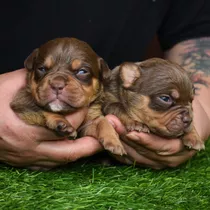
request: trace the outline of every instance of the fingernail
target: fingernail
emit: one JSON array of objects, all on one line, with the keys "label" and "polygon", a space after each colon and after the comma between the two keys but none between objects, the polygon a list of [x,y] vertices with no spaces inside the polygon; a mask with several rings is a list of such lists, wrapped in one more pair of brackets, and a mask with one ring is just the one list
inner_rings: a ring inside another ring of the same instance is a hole
[{"label": "fingernail", "polygon": [[168,145],[163,145],[160,149],[160,150],[155,152],[159,155],[164,155],[162,156],[166,155],[170,155],[171,151],[171,150]]},{"label": "fingernail", "polygon": [[133,133],[130,133],[126,135],[128,138],[135,140],[139,140],[141,138]]},{"label": "fingernail", "polygon": [[164,156],[172,154],[171,153],[167,151],[157,151],[156,153],[159,155],[163,155]]}]

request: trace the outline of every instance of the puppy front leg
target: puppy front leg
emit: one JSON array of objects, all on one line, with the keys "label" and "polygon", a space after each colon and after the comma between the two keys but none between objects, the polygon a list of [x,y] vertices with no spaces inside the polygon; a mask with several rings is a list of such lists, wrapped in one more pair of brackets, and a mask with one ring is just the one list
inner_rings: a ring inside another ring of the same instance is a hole
[{"label": "puppy front leg", "polygon": [[91,121],[88,121],[87,124],[81,132],[82,136],[91,136],[99,140],[99,141],[104,147],[107,150],[114,154],[123,156],[121,155],[127,154],[120,140],[118,135],[113,127],[104,116],[101,116]]},{"label": "puppy front leg", "polygon": [[77,132],[76,131],[71,124],[67,121],[63,115],[61,115],[53,113],[47,112],[43,112],[43,114],[46,120],[46,126],[50,129],[54,130],[59,136],[65,136],[70,138],[71,139],[73,138],[74,140],[77,136]]},{"label": "puppy front leg", "polygon": [[39,110],[41,111],[36,112],[32,111],[33,112],[26,112],[18,113],[18,116],[27,123],[31,125],[34,125],[46,127],[54,131],[60,136],[66,136],[72,138],[76,138],[77,134],[75,130],[69,122],[65,119],[63,115],[61,115]]},{"label": "puppy front leg", "polygon": [[194,149],[199,151],[203,149],[205,149],[205,147],[204,143],[201,139],[196,130],[194,126],[193,126],[192,130],[188,133],[185,134],[182,139],[185,146],[189,147],[190,149]]},{"label": "puppy front leg", "polygon": [[148,127],[146,125],[139,121],[133,120],[128,113],[129,111],[124,108],[121,103],[117,102],[116,102],[106,105],[103,110],[105,114],[112,114],[118,117],[123,124],[126,128],[128,132],[134,131],[141,132],[149,133],[150,131]]},{"label": "puppy front leg", "polygon": [[102,144],[106,150],[108,150],[114,154],[118,155],[122,155],[127,154],[122,144],[119,139],[119,137],[112,125],[111,125],[105,117],[101,117],[97,125],[98,133],[98,138],[99,140]]}]

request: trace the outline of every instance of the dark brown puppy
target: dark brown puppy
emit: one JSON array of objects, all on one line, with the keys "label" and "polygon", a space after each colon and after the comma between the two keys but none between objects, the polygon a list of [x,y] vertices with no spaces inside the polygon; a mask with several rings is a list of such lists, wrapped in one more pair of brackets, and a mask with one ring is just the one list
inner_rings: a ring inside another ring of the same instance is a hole
[{"label": "dark brown puppy", "polygon": [[119,118],[126,127],[129,132],[134,130],[154,133],[160,136],[172,138],[182,137],[184,144],[189,147],[197,150],[204,149],[204,145],[196,131],[192,123],[193,116],[192,111],[192,102],[194,95],[194,90],[193,85],[186,71],[179,66],[163,59],[154,58],[138,63],[124,63],[113,70],[110,79],[106,79],[105,94],[106,99],[103,108],[104,114],[114,114]]},{"label": "dark brown puppy", "polygon": [[61,136],[70,136],[74,138],[77,136],[77,132],[65,118],[65,115],[84,107],[90,107],[84,122],[78,130],[82,136],[92,136],[98,139],[106,149],[115,154],[122,155],[126,153],[114,129],[102,114],[101,109],[101,102],[103,95],[103,86],[101,80],[109,76],[110,71],[105,63],[91,48],[87,43],[74,38],[57,38],[44,44],[39,48],[34,50],[25,61],[25,67],[28,71],[27,80],[27,86],[18,93],[11,104],[12,109],[19,115],[19,117],[29,124],[43,126],[48,128],[54,131]]}]

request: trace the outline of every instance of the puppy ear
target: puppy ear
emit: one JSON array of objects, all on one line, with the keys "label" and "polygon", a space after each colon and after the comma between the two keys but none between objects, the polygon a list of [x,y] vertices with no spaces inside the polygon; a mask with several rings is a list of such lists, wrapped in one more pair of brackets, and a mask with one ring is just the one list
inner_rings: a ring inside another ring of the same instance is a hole
[{"label": "puppy ear", "polygon": [[107,64],[102,58],[98,58],[98,60],[100,71],[99,79],[102,81],[102,80],[106,80],[106,79],[110,78],[111,74],[111,70],[109,68]]},{"label": "puppy ear", "polygon": [[36,58],[38,54],[38,48],[36,49],[28,56],[24,62],[24,65],[26,69],[31,70],[33,69],[33,65]]},{"label": "puppy ear", "polygon": [[141,72],[140,67],[134,63],[131,63],[127,62],[122,64],[121,63],[119,70],[119,75],[122,82],[123,87],[126,88],[130,88],[133,84],[134,86],[135,81],[139,78],[140,78]]}]

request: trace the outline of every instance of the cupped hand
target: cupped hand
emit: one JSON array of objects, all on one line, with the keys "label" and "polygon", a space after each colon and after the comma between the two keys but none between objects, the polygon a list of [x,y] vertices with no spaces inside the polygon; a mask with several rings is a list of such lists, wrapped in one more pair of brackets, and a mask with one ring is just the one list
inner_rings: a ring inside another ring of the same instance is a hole
[{"label": "cupped hand", "polygon": [[[121,139],[127,153],[127,156],[113,156],[118,160],[123,163],[130,164],[134,164],[146,167],[150,167],[154,169],[162,169],[168,167],[176,167],[190,159],[193,155],[197,154],[195,150],[190,150],[184,146],[181,139],[168,139],[164,138],[151,134],[141,132],[139,133],[134,131],[127,134],[126,130],[118,118],[112,115],[108,115],[107,118],[114,127],[117,132],[121,135]],[[193,106],[194,110],[194,124],[197,131],[203,141],[207,140],[210,134],[209,124],[210,125],[209,119],[204,110],[200,104],[198,100],[194,100]]]},{"label": "cupped hand", "polygon": [[[74,161],[80,158],[92,155],[101,150],[102,148],[96,139],[89,137],[85,137],[74,140],[62,139],[49,130],[41,127],[28,125],[19,119],[15,113],[10,109],[10,102],[19,89],[25,86],[26,70],[22,69],[9,73],[0,75],[0,151],[0,161],[13,166],[22,167],[28,167],[34,169],[45,170]],[[66,117],[68,121],[72,124],[75,129],[79,127],[83,120],[87,112],[87,109],[82,109]]]}]

